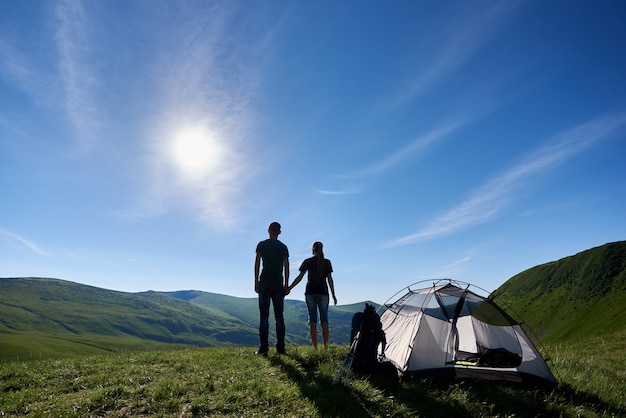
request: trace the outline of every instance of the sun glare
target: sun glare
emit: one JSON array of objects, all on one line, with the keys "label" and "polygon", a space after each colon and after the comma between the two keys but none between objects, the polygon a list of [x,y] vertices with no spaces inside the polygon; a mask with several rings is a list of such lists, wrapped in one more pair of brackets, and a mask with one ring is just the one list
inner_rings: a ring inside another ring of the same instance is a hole
[{"label": "sun glare", "polygon": [[183,130],[176,135],[173,142],[173,157],[177,167],[185,177],[196,178],[209,174],[214,169],[220,160],[222,152],[221,147],[212,134],[201,128],[192,128]]}]

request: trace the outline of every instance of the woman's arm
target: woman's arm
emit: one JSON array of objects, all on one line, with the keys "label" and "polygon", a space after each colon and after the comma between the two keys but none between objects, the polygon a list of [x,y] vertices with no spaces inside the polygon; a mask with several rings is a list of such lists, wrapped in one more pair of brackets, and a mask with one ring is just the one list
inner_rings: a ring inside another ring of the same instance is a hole
[{"label": "woman's arm", "polygon": [[329,285],[332,295],[334,303],[334,305],[337,305],[337,299],[335,295],[334,284],[332,276],[332,272],[329,272],[327,276],[328,285]]},{"label": "woman's arm", "polygon": [[291,291],[302,279],[306,272],[307,271],[301,271],[298,276],[294,279],[293,283],[288,287],[289,291]]}]

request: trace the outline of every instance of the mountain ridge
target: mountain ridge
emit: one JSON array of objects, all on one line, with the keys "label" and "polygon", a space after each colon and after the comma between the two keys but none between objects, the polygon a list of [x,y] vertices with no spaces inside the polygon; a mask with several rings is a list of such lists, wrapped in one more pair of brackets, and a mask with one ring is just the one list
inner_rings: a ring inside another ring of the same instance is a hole
[{"label": "mountain ridge", "polygon": [[[232,345],[255,347],[258,343],[258,306],[256,298],[243,298],[195,290],[164,292],[151,291],[130,293],[104,289],[53,278],[0,278],[0,358],[13,358],[26,351],[62,356],[84,351],[87,345],[91,351],[108,351],[189,345],[206,347]],[[626,240],[593,248],[565,258],[530,268],[512,277],[490,295],[506,310],[514,312],[517,319],[523,319],[541,340],[566,341],[594,336],[603,336],[626,331],[626,306],[622,303],[626,295]],[[305,302],[285,299],[286,345],[310,345]],[[377,306],[369,300],[357,304],[332,306],[328,312],[331,326],[331,343],[344,344],[349,342],[352,315],[364,309],[365,302]],[[270,326],[271,341],[275,332]]]},{"label": "mountain ridge", "polygon": [[[24,344],[13,343],[8,340],[23,341],[23,335],[34,335],[45,340],[47,347],[65,339],[72,348],[91,340],[93,346],[108,351],[120,347],[144,346],[146,342],[203,346],[243,345],[252,347],[258,345],[258,306],[255,298],[242,298],[199,291],[158,292],[154,291],[131,293],[109,290],[59,279],[26,277],[22,278],[0,278],[0,332],[3,336],[0,346]],[[285,304],[285,318],[287,326],[286,344],[296,345],[309,343],[308,328],[306,324],[306,308],[304,302],[286,299]],[[331,323],[331,343],[348,343],[351,316],[365,306],[359,304],[331,307],[328,318]],[[7,351],[0,349],[0,357]]]},{"label": "mountain ridge", "polygon": [[530,268],[512,277],[490,295],[497,301],[503,300],[539,334],[540,338],[552,341],[567,341],[583,338],[589,335],[600,336],[622,331],[626,328],[626,304],[622,303],[626,296],[626,241],[618,241],[589,249],[567,257]]}]

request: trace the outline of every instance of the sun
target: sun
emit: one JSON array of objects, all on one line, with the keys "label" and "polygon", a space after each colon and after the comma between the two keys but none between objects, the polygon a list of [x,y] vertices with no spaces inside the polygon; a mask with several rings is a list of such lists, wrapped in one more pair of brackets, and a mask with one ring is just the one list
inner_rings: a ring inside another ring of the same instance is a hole
[{"label": "sun", "polygon": [[195,179],[203,177],[211,173],[216,168],[223,156],[223,150],[216,138],[212,133],[203,128],[196,127],[182,130],[175,135],[172,145],[172,156],[175,164],[181,174],[190,179]]}]

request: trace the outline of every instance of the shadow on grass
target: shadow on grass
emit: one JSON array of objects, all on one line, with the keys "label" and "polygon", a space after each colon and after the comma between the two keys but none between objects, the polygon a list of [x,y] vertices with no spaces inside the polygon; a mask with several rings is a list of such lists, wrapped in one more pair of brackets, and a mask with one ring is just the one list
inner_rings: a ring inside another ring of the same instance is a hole
[{"label": "shadow on grass", "polygon": [[327,373],[319,373],[318,362],[314,357],[305,357],[298,355],[290,355],[289,357],[279,356],[269,357],[273,365],[282,369],[288,377],[297,384],[302,395],[314,404],[319,416],[454,416],[458,417],[467,416],[474,416],[459,402],[442,401],[431,395],[427,389],[413,385],[400,385],[390,376],[362,376],[351,373],[348,384],[343,386],[343,380],[339,380],[333,385],[334,372],[331,378]]},{"label": "shadow on grass", "polygon": [[406,379],[402,385],[390,385],[388,377],[374,376],[370,380],[375,386],[386,393],[393,393],[397,400],[422,416],[465,416],[469,417],[482,416],[552,417],[576,416],[626,416],[626,411],[619,406],[605,401],[593,394],[574,390],[571,386],[564,384],[558,385],[534,385],[506,382],[498,382],[472,379],[460,380]]},{"label": "shadow on grass", "polygon": [[[352,371],[345,388],[341,375],[336,384],[332,384],[334,373],[320,372],[320,366],[324,361],[320,357],[295,354],[288,357],[280,356],[270,357],[271,363],[282,369],[289,379],[297,384],[302,395],[314,404],[319,416],[414,416],[443,417],[508,416],[531,417],[556,417],[567,416],[582,409],[593,415],[624,416],[624,410],[618,406],[607,403],[595,395],[574,390],[567,385],[545,387],[477,380],[460,380],[438,381],[419,379],[406,379],[401,385],[389,372],[370,375],[361,375]],[[342,363],[337,363],[337,371]]]},{"label": "shadow on grass", "polygon": [[315,367],[310,367],[309,359],[298,356],[289,355],[289,357],[281,356],[270,357],[270,360],[273,365],[281,368],[288,378],[298,385],[301,395],[314,404],[319,416],[366,416],[369,414],[367,410],[361,403],[357,402],[351,397],[346,389],[332,384],[332,379],[318,373]]},{"label": "shadow on grass", "polygon": [[626,417],[626,405],[617,405],[605,401],[593,394],[586,392],[577,390],[568,384],[561,384],[559,388],[554,392],[565,402],[571,402],[575,404],[584,406],[588,409],[598,412],[598,415],[603,416],[622,417]]}]

